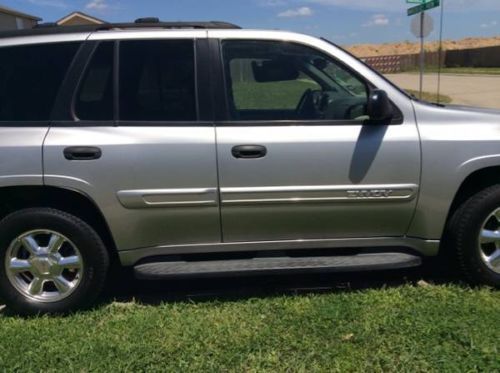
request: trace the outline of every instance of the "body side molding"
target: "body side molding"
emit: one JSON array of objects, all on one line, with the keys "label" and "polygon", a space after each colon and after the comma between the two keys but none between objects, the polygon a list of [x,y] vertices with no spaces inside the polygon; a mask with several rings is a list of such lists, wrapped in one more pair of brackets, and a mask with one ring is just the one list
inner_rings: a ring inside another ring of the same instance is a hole
[{"label": "body side molding", "polygon": [[414,184],[383,184],[379,185],[367,185],[305,186],[261,187],[221,188],[222,205],[246,204],[289,203],[319,203],[381,201],[389,201],[402,202],[414,200],[418,190],[418,186]]},{"label": "body side molding", "polygon": [[123,190],[117,192],[118,201],[126,208],[131,209],[150,208],[173,207],[188,207],[217,206],[217,188],[182,188],[180,189],[156,189],[134,190]]}]

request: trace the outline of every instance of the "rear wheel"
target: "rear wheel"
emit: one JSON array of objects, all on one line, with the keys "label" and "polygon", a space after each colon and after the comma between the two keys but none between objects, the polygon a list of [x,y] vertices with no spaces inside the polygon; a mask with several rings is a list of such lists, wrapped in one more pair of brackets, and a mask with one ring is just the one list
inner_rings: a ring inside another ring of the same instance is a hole
[{"label": "rear wheel", "polygon": [[8,306],[18,313],[27,314],[68,312],[90,305],[102,290],[109,264],[108,254],[99,236],[89,225],[74,216],[58,210],[43,208],[21,210],[9,215],[0,222],[0,297]]},{"label": "rear wheel", "polygon": [[458,256],[459,265],[469,280],[474,284],[484,284],[500,288],[500,185],[494,185],[472,196],[459,207],[451,219],[449,229],[452,246]]}]

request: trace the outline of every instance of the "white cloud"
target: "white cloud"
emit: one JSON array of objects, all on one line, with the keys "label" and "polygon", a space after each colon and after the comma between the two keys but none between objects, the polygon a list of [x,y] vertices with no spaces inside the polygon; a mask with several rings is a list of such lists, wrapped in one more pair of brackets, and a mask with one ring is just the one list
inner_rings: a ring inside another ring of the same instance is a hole
[{"label": "white cloud", "polygon": [[278,14],[278,17],[305,17],[312,16],[313,12],[311,8],[307,7],[299,7],[301,8],[294,9],[290,9],[282,12]]},{"label": "white cloud", "polygon": [[60,8],[66,8],[69,6],[68,5],[65,1],[61,0],[28,0],[29,3],[40,6],[44,6]]},{"label": "white cloud", "polygon": [[91,0],[90,2],[86,4],[85,8],[88,9],[101,11],[106,9],[110,7],[109,6],[106,2],[105,0]]},{"label": "white cloud", "polygon": [[[365,11],[394,12],[405,12],[411,5],[407,4],[401,0],[306,0],[310,3],[320,4]],[[491,11],[500,10],[500,0],[454,0],[445,2],[445,9],[449,11]]]},{"label": "white cloud", "polygon": [[386,26],[390,24],[389,20],[385,14],[374,14],[370,19],[370,20],[362,25],[364,27],[382,26]]},{"label": "white cloud", "polygon": [[492,22],[487,22],[480,25],[481,28],[490,28],[494,27],[498,25],[498,22],[496,21],[490,21]]}]

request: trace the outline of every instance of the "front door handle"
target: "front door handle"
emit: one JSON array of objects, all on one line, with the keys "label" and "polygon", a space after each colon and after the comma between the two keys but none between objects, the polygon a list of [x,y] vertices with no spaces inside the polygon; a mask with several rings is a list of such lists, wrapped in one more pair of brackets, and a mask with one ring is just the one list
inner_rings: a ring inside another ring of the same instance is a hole
[{"label": "front door handle", "polygon": [[232,147],[232,156],[236,158],[251,159],[261,158],[267,155],[267,150],[265,146],[259,145],[240,145]]},{"label": "front door handle", "polygon": [[93,160],[101,158],[102,153],[101,149],[97,147],[83,146],[75,146],[73,147],[69,147],[65,148],[63,152],[66,159],[71,160]]}]

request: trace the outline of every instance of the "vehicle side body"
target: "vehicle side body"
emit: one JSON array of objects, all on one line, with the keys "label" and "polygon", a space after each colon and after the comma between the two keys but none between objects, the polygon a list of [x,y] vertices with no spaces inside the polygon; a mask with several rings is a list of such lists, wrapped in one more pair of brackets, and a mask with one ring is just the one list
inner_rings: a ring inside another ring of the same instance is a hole
[{"label": "vehicle side body", "polygon": [[[413,99],[355,57],[324,40],[289,32],[242,30],[176,30],[138,29],[0,38],[0,49],[12,46],[76,42],[81,44],[60,88],[49,120],[45,122],[0,122],[0,195],[2,216],[25,207],[51,207],[82,217],[100,234],[111,256],[125,266],[134,266],[155,257],[202,253],[224,253],[311,249],[407,248],[424,256],[437,256],[449,218],[462,202],[478,191],[500,181],[500,111],[428,104]],[[368,124],[360,120],[256,120],[236,121],[230,120],[221,48],[225,41],[278,41],[311,48],[332,58],[358,76],[371,88],[385,91],[398,112],[389,124]],[[118,43],[146,40],[193,40],[195,61],[196,120],[153,121],[112,119],[107,121],[79,120],[75,113],[75,97],[92,56],[101,43],[112,43],[115,57],[119,52]],[[247,160],[234,158],[232,148],[243,144],[264,146],[268,152],[264,158]],[[64,156],[67,148],[77,149],[82,146],[103,151],[94,160],[75,161]]]}]

